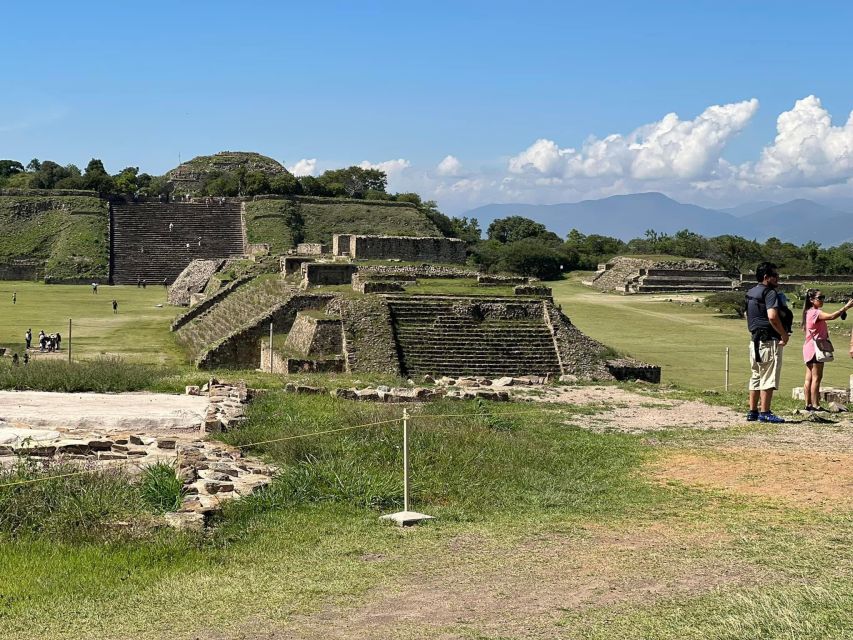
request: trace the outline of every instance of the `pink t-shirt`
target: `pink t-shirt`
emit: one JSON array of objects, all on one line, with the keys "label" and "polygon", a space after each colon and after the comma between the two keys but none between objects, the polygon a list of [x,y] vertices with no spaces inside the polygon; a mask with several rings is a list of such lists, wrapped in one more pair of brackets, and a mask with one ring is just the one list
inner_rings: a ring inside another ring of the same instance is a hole
[{"label": "pink t-shirt", "polygon": [[829,339],[828,328],[826,320],[819,320],[820,310],[816,308],[811,308],[806,313],[806,336],[803,348],[803,357],[805,362],[809,362],[815,355],[815,348],[814,337],[821,339]]}]

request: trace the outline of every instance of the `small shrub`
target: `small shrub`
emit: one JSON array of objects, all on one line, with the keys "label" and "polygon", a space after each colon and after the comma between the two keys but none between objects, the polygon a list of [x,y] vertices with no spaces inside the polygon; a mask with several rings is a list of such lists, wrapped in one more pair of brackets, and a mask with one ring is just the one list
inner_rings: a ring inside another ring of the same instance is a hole
[{"label": "small shrub", "polygon": [[730,292],[722,292],[711,294],[704,299],[704,306],[712,308],[718,308],[724,313],[736,316],[740,318],[745,317],[746,309],[746,298],[744,292],[735,291]]},{"label": "small shrub", "polygon": [[164,462],[160,462],[145,469],[140,485],[140,492],[145,503],[157,512],[176,511],[180,506],[183,495],[183,487],[181,479],[177,475],[175,467]]}]

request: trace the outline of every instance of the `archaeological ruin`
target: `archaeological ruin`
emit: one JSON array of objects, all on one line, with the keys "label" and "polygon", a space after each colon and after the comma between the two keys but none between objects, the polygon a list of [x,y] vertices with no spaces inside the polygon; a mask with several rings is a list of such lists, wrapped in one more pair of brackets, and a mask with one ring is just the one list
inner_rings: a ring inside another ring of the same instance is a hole
[{"label": "archaeological ruin", "polygon": [[588,284],[595,288],[603,291],[626,294],[639,293],[680,293],[714,291],[731,291],[740,288],[739,278],[734,277],[713,261],[694,259],[677,260],[664,258],[658,259],[636,258],[628,256],[620,256],[600,265],[592,280]]},{"label": "archaeological ruin", "polygon": [[334,256],[347,256],[355,260],[396,260],[418,262],[447,263],[464,263],[467,258],[464,241],[453,238],[421,237],[334,234],[332,247]]}]

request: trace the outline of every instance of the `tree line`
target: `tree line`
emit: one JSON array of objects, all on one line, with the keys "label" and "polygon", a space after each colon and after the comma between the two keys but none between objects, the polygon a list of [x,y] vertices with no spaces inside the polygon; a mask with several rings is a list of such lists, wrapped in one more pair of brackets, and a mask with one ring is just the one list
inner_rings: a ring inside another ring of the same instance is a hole
[{"label": "tree line", "polygon": [[488,270],[507,270],[550,280],[571,270],[594,270],[598,265],[618,255],[659,255],[712,260],[731,272],[749,273],[762,261],[773,261],[783,272],[805,274],[853,274],[853,243],[848,242],[832,247],[823,247],[813,241],[798,245],[772,237],[763,242],[732,235],[709,237],[684,229],[672,235],[649,230],[642,237],[624,241],[618,238],[595,234],[586,235],[573,228],[564,240],[541,224],[519,215],[495,220],[487,229],[487,239],[472,245],[473,259]]}]

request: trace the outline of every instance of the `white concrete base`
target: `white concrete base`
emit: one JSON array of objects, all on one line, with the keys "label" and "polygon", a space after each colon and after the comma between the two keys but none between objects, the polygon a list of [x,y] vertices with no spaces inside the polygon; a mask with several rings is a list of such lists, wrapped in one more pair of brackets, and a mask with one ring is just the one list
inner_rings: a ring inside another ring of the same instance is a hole
[{"label": "white concrete base", "polygon": [[418,523],[424,520],[435,519],[433,516],[426,515],[421,513],[409,511],[402,511],[396,513],[380,516],[380,520],[388,520],[394,522],[400,526],[410,526]]}]

